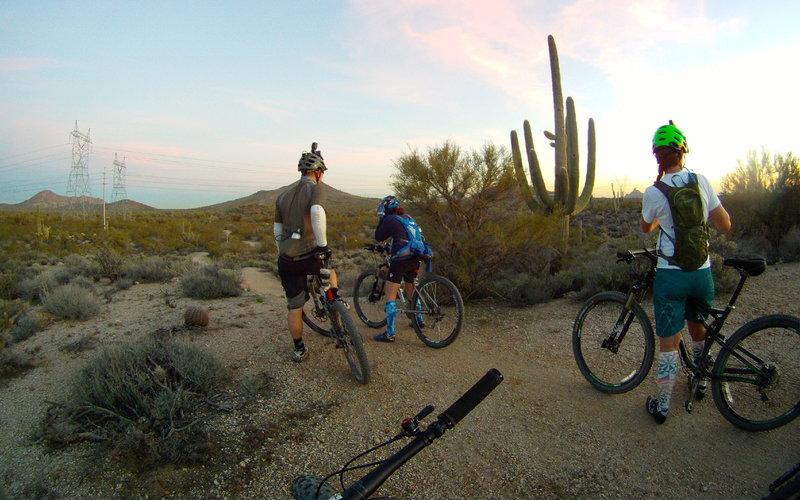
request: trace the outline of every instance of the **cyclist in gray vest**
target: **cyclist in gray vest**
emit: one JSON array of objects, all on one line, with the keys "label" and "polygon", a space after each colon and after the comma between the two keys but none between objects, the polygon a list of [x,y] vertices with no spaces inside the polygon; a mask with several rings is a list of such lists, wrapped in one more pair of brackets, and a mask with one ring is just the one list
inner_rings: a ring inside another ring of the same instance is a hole
[{"label": "cyclist in gray vest", "polygon": [[[684,321],[692,338],[692,350],[695,357],[701,354],[706,336],[706,330],[703,324],[697,321],[697,313],[688,309],[685,302],[689,296],[705,302],[710,306],[715,294],[709,259],[695,271],[685,271],[669,262],[663,257],[659,257],[658,268],[653,286],[653,297],[656,326],[656,334],[659,338],[659,350],[656,375],[657,396],[648,396],[646,403],[647,412],[661,425],[666,419],[678,371],[679,357],[678,352]],[[684,156],[689,151],[685,135],[671,122],[658,128],[653,138],[652,147],[659,168],[656,181],[662,180],[672,187],[688,181],[689,171],[683,168]],[[660,226],[663,233],[659,235],[657,249],[660,255],[673,255],[674,228],[669,202],[661,191],[654,185],[645,190],[640,221],[642,231],[648,234]],[[730,217],[707,179],[696,173],[707,218],[721,231],[729,231],[731,227]],[[702,397],[708,380],[700,380],[697,397]]]},{"label": "cyclist in gray vest", "polygon": [[[320,151],[316,149],[317,143],[313,143],[310,152],[303,152],[298,163],[298,169],[301,173],[300,181],[279,195],[276,199],[274,229],[275,241],[279,251],[278,266],[279,275],[286,295],[288,311],[287,316],[289,332],[294,344],[292,359],[297,362],[303,362],[306,358],[309,351],[302,338],[302,308],[308,297],[307,276],[318,273],[323,262],[317,255],[327,250],[325,199],[322,181],[324,174],[327,169]],[[337,281],[335,272],[331,270],[331,286],[336,294]]]},{"label": "cyclist in gray vest", "polygon": [[392,238],[392,243],[390,251],[391,261],[385,286],[385,309],[387,317],[387,331],[373,336],[374,340],[382,342],[395,342],[395,333],[396,299],[402,282],[405,281],[405,297],[411,298],[414,291],[414,280],[419,271],[420,262],[418,257],[411,252],[408,247],[409,240],[405,225],[397,218],[401,217],[413,221],[406,213],[399,200],[394,196],[387,196],[379,204],[376,210],[376,214],[380,220],[375,231],[375,239],[379,242]]}]

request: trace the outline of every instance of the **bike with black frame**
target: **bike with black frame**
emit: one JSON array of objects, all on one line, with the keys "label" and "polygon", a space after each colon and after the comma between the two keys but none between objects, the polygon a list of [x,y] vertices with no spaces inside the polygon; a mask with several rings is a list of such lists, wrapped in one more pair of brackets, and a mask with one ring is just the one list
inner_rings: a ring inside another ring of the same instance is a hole
[{"label": "bike with black frame", "polygon": [[343,299],[331,289],[329,264],[332,251],[329,249],[314,256],[322,260],[322,267],[319,273],[308,277],[308,299],[304,305],[302,318],[305,324],[315,331],[329,338],[337,349],[341,349],[357,382],[365,385],[370,381],[371,372],[362,338],[355,321],[348,311],[349,307]]},{"label": "bike with black frame", "polygon": [[[710,379],[713,398],[720,413],[735,426],[750,431],[770,430],[788,423],[800,415],[800,318],[781,314],[772,314],[756,318],[742,326],[727,339],[722,333],[723,325],[732,311],[748,277],[761,275],[767,268],[764,258],[728,258],[723,263],[739,272],[740,279],[725,308],[708,307],[696,300],[689,299],[708,332],[702,354],[695,360],[681,338],[679,350],[691,389],[684,408],[691,413],[695,402],[705,395],[698,383],[702,378]],[[614,394],[627,392],[637,387],[649,373],[654,358],[655,344],[653,327],[641,303],[651,288],[657,271],[657,253],[652,248],[634,251],[618,252],[617,261],[632,264],[636,258],[643,258],[650,262],[648,268],[631,287],[627,295],[613,290],[599,293],[587,299],[574,321],[572,340],[573,352],[580,371],[593,387],[603,392]],[[716,358],[712,360],[711,351],[714,346],[720,348]]]},{"label": "bike with black frame", "polygon": [[[491,369],[423,431],[419,425],[421,420],[434,411],[434,407],[430,405],[423,408],[416,416],[402,420],[400,432],[392,438],[355,456],[340,469],[323,478],[314,474],[304,474],[295,479],[291,487],[292,496],[298,500],[332,500],[336,499],[359,500],[368,498],[393,474],[405,463],[456,425],[502,382],[503,376],[497,369]],[[404,438],[413,438],[410,442],[386,459],[359,465],[350,465],[356,460],[385,446]],[[345,488],[344,472],[373,467],[371,471]],[[328,479],[338,475],[342,493],[327,483]]]}]

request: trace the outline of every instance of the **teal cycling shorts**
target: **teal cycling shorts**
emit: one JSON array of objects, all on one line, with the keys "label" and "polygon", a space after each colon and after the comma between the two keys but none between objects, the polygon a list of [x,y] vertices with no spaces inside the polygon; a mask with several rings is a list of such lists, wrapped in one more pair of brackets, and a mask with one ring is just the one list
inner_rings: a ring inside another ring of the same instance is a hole
[{"label": "teal cycling shorts", "polygon": [[[676,269],[658,269],[656,275],[653,287],[653,296],[656,325],[656,336],[661,337],[669,337],[684,329],[684,321],[698,321],[701,317],[700,312],[687,303],[687,298],[693,297],[710,307],[715,294],[714,284],[710,267],[693,271],[684,271]],[[702,315],[703,319],[708,315]]]}]

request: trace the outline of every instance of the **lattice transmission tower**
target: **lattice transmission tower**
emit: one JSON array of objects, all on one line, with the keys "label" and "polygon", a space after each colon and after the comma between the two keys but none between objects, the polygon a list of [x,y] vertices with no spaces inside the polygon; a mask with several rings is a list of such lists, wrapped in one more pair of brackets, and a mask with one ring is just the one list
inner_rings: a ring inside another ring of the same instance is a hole
[{"label": "lattice transmission tower", "polygon": [[74,213],[79,210],[84,219],[86,216],[86,208],[87,198],[91,193],[88,165],[88,160],[92,144],[90,137],[90,130],[85,134],[79,132],[76,119],[75,128],[71,133],[72,153],[72,163],[67,186],[67,195],[69,198],[69,210]]},{"label": "lattice transmission tower", "polygon": [[[117,153],[115,153],[115,159],[113,163],[114,169],[113,173],[112,204],[118,202],[122,202],[127,199],[126,186],[126,169],[125,156],[121,162],[117,159]],[[127,208],[125,203],[119,203],[114,206],[114,211],[122,215],[123,218],[127,218]]]}]

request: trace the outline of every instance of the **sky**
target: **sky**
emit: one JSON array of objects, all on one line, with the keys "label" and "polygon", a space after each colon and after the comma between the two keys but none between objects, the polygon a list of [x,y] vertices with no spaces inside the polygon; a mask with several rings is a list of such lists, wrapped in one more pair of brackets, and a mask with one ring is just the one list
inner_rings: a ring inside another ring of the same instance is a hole
[{"label": "sky", "polygon": [[[552,189],[554,155],[542,132],[555,128],[546,36],[556,37],[564,97],[572,96],[576,103],[582,178],[585,174],[587,122],[594,118],[597,138],[596,196],[611,196],[611,187],[643,191],[656,177],[651,141],[654,129],[672,119],[688,138],[687,167],[707,175],[715,184],[752,150],[776,154],[796,153],[800,100],[797,96],[800,2],[793,0],[760,1],[720,0],[530,0],[400,0],[120,1],[0,0],[0,203],[19,203],[46,189],[66,196],[80,141],[72,132],[88,136],[82,171],[88,176],[87,194],[110,201],[123,197],[161,209],[201,207],[284,186],[296,180],[299,155],[317,141],[329,168],[324,182],[352,194],[380,198],[390,193],[397,158],[451,141],[468,153],[490,143],[511,149],[509,135],[529,119],[547,186]],[[124,165],[124,178],[114,179],[114,158]]]}]

